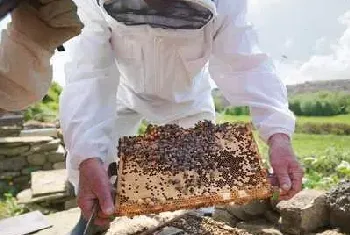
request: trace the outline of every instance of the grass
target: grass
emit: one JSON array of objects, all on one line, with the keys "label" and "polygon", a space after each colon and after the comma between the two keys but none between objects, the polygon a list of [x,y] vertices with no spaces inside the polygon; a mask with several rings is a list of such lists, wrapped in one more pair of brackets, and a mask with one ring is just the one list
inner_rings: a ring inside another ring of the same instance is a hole
[{"label": "grass", "polygon": [[[320,117],[319,117],[297,116],[297,122],[301,124],[308,122],[317,123],[335,123],[350,124],[350,115],[336,115],[338,116]],[[241,116],[217,114],[217,121],[220,122],[225,122],[240,121],[247,122],[251,121],[251,116],[241,115]]]},{"label": "grass", "polygon": [[[315,155],[319,155],[324,154],[326,150],[331,149],[341,152],[346,151],[350,151],[350,136],[321,135],[300,134],[296,133],[298,134],[294,134],[293,140],[293,144],[296,154],[301,157]],[[297,122],[315,122],[322,123],[320,122],[335,123],[333,122],[342,123],[350,123],[350,115],[339,115],[341,116],[323,117],[297,117]],[[217,122],[235,122],[240,121],[247,122],[251,121],[251,117],[242,115],[242,116],[225,115],[217,114]],[[255,135],[258,141],[261,153],[266,156],[267,151],[267,147],[258,138],[257,132]]]}]

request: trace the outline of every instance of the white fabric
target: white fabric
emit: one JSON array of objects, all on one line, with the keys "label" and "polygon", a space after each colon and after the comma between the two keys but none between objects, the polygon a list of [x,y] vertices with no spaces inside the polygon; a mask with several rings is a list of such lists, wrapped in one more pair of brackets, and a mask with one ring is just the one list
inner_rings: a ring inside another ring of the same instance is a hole
[{"label": "white fabric", "polygon": [[[71,55],[71,61],[66,68],[66,86],[61,97],[60,117],[68,153],[67,163],[70,179],[74,185],[78,186],[78,167],[83,160],[93,157],[101,158],[106,164],[115,160],[116,152],[116,144],[119,136],[133,134],[137,125],[143,118],[158,124],[176,122],[190,118],[188,124],[203,119],[214,119],[214,109],[209,78],[205,68],[208,64],[211,77],[233,105],[246,105],[251,107],[254,123],[265,141],[274,133],[284,133],[291,136],[294,130],[294,116],[288,109],[286,89],[275,73],[273,66],[267,55],[259,50],[255,33],[252,27],[245,18],[247,4],[245,0],[216,0],[216,17],[200,30],[176,30],[156,29],[149,26],[127,26],[114,20],[104,9],[99,7],[95,0],[76,0],[81,18],[85,26],[81,35],[72,40],[71,46],[65,47]],[[211,0],[194,0],[206,2]]]}]

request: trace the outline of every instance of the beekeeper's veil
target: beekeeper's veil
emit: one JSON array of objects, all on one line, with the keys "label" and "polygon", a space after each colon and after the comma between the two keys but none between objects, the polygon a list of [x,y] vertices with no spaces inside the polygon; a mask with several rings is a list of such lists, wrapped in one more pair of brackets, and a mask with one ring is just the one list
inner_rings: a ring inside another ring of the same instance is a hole
[{"label": "beekeeper's veil", "polygon": [[158,9],[148,4],[143,0],[101,0],[100,4],[102,4],[106,11],[111,16],[117,21],[126,25],[149,25],[154,28],[175,29],[199,29],[206,25],[211,20],[215,14],[215,5],[214,0],[163,0],[166,4],[165,8]]}]

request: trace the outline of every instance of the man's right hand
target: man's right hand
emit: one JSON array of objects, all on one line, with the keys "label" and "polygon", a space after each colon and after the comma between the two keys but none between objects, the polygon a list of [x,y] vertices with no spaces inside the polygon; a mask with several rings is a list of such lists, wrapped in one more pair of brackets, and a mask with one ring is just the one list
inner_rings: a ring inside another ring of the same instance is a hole
[{"label": "man's right hand", "polygon": [[100,208],[97,216],[94,222],[97,226],[106,227],[110,224],[109,217],[114,214],[114,204],[112,198],[111,190],[111,186],[109,182],[108,175],[102,164],[100,160],[95,158],[91,158],[84,161],[80,164],[79,171],[79,184],[78,201],[78,205],[82,211],[84,217],[87,221],[92,213],[93,206],[95,201],[98,201]]}]

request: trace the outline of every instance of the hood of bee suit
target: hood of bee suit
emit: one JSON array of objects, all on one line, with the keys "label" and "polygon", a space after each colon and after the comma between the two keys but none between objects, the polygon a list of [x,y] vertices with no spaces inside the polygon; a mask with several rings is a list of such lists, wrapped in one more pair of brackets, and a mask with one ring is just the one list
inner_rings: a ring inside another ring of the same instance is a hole
[{"label": "hood of bee suit", "polygon": [[167,7],[159,9],[154,8],[149,5],[143,0],[101,0],[100,4],[102,4],[107,13],[117,21],[129,26],[140,25],[148,25],[154,28],[173,29],[200,29],[210,22],[216,14],[215,0],[165,0],[167,4]]}]

